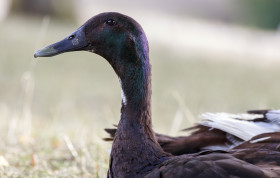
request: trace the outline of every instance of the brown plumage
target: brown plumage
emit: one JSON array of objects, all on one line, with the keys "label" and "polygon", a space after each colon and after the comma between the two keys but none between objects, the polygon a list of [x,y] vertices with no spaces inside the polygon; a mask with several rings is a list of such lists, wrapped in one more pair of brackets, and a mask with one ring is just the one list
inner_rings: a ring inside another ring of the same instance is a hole
[{"label": "brown plumage", "polygon": [[[217,146],[215,145],[222,146],[227,145],[229,146],[233,144],[226,136],[226,133],[220,130],[216,129],[209,130],[209,127],[199,125],[187,129],[190,130],[194,130],[191,134],[190,136],[182,136],[174,137],[162,134],[156,133],[155,134],[157,142],[158,142],[165,152],[171,153],[173,155],[179,155],[199,152],[203,150],[204,147],[213,146]],[[115,134],[117,129],[111,128],[113,129],[106,128],[105,131],[110,134],[110,138],[104,138],[105,141],[113,141]]]},{"label": "brown plumage", "polygon": [[[276,132],[274,133],[267,133],[259,135],[258,135],[254,137],[250,140],[243,143],[235,147],[235,149],[253,148],[260,149],[265,149],[277,151],[280,151],[280,132]],[[255,142],[256,140],[260,140],[259,141]],[[266,138],[263,140],[261,139]]]},{"label": "brown plumage", "polygon": [[[249,148],[266,148],[270,150],[280,150],[280,132],[270,131],[273,133],[264,133],[253,137],[249,140],[244,140],[223,130],[216,128],[205,126],[198,123],[196,126],[185,129],[182,131],[192,131],[191,135],[185,136],[180,136],[174,137],[162,134],[155,133],[156,139],[160,145],[163,149],[165,151],[174,155],[179,155],[191,153],[196,153],[204,150],[215,149],[224,150],[242,148],[242,149]],[[252,111],[248,111],[249,114],[258,114],[252,119],[245,122],[251,122],[259,124],[263,127],[267,126],[262,124],[270,124],[269,127],[278,127],[279,124],[274,122],[267,118],[266,114],[274,111],[264,110],[256,110]],[[105,131],[111,136],[103,140],[107,141],[113,141],[117,128],[112,128],[110,129],[106,128]],[[280,124],[280,113],[276,115],[279,119]],[[233,118],[236,119],[241,119],[239,118]],[[280,126],[278,130],[280,131]]]},{"label": "brown plumage", "polygon": [[[102,13],[90,19],[76,31],[66,38],[52,45],[46,47],[38,51],[33,55],[36,57],[44,57],[53,56],[65,52],[83,50],[93,52],[100,55],[106,59],[112,67],[118,76],[121,84],[123,95],[121,114],[121,118],[114,139],[111,153],[108,173],[108,177],[192,177],[207,178],[244,177],[248,178],[265,177],[270,177],[279,174],[279,166],[278,162],[279,152],[267,151],[262,152],[262,164],[257,164],[238,159],[238,155],[242,155],[242,150],[229,152],[221,151],[210,151],[178,156],[174,156],[164,151],[158,143],[152,128],[151,111],[151,70],[149,60],[149,52],[148,43],[144,32],[141,27],[136,21],[129,17],[118,13]],[[249,151],[252,157],[257,150]],[[270,166],[274,166],[273,170],[267,171]],[[269,153],[269,158],[265,158],[265,153]]]}]

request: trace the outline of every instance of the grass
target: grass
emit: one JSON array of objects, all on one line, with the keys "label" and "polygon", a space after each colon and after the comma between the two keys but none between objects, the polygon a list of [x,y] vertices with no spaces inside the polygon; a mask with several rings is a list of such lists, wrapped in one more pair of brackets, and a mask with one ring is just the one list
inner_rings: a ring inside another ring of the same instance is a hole
[{"label": "grass", "polygon": [[[108,165],[109,151],[111,144],[101,141],[106,135],[102,129],[106,127],[110,127],[118,122],[120,114],[120,90],[118,80],[113,71],[106,61],[99,56],[84,52],[70,53],[51,58],[34,60],[32,56],[35,48],[42,47],[63,38],[79,25],[65,24],[50,19],[49,25],[42,25],[42,19],[13,16],[1,24],[0,33],[1,44],[0,65],[0,139],[0,177],[105,177]],[[184,54],[177,55],[161,44],[152,41],[150,45],[153,74],[153,124],[156,131],[175,135],[182,134],[178,131],[198,120],[197,115],[204,112],[243,112],[249,109],[268,108],[277,108],[280,100],[280,88],[279,81],[280,71],[277,65],[272,66],[246,65],[232,61],[221,61],[212,59],[208,56],[198,58]]]}]

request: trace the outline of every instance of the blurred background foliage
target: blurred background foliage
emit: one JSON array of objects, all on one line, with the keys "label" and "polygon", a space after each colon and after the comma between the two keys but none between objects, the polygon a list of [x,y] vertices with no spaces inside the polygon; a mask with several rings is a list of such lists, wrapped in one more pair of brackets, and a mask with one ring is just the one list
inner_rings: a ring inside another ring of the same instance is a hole
[{"label": "blurred background foliage", "polygon": [[[280,1],[276,0],[207,0],[197,0],[151,1],[147,0],[139,1],[120,0],[116,1],[80,0],[2,0],[0,6],[1,27],[0,32],[1,41],[0,46],[2,50],[0,64],[0,101],[6,108],[19,108],[24,105],[24,93],[21,81],[26,72],[30,74],[30,79],[35,83],[30,106],[31,113],[41,118],[53,118],[60,112],[70,118],[78,118],[81,111],[90,118],[104,117],[108,120],[99,119],[98,123],[118,123],[120,102],[119,88],[112,92],[111,88],[119,85],[113,72],[104,60],[91,60],[92,58],[101,59],[96,55],[84,53],[65,54],[55,57],[62,60],[45,59],[33,60],[32,55],[35,50],[63,38],[93,15],[106,11],[117,11],[132,16],[142,25],[149,39],[151,52],[151,62],[153,66],[153,112],[155,124],[161,124],[158,128],[164,132],[169,126],[156,118],[162,118],[165,122],[170,122],[178,110],[189,109],[195,119],[199,113],[209,111],[213,112],[224,111],[234,112],[265,107],[277,107],[280,99],[277,92],[280,87],[277,81],[278,74],[279,50],[280,37],[278,28],[280,20]],[[184,115],[183,125],[187,125],[188,116]],[[99,110],[103,110],[104,116],[100,116]],[[107,117],[109,107],[112,114]]]},{"label": "blurred background foliage", "polygon": [[[2,27],[0,31],[1,42],[0,46],[2,50],[0,64],[0,101],[6,108],[20,108],[24,102],[23,90],[20,81],[26,73],[30,73],[30,80],[36,80],[30,106],[31,113],[37,117],[52,118],[57,114],[58,110],[70,118],[78,118],[81,111],[90,118],[106,117],[106,121],[99,119],[99,123],[117,123],[119,116],[120,99],[118,86],[114,92],[110,89],[119,85],[113,72],[104,60],[90,60],[91,58],[100,59],[97,55],[86,53],[65,54],[55,57],[62,60],[45,59],[33,60],[32,55],[35,50],[63,38],[93,15],[106,11],[117,11],[132,16],[143,26],[150,42],[151,55],[151,62],[153,66],[153,111],[155,117],[154,122],[161,125],[158,130],[168,129],[168,125],[155,118],[162,118],[167,122],[171,122],[177,110],[182,110],[182,106],[189,109],[195,118],[199,113],[207,111],[229,111],[233,112],[264,107],[277,107],[279,97],[276,93],[280,87],[277,81],[278,74],[279,50],[280,37],[278,28],[280,20],[280,1],[276,0],[241,0],[197,0],[151,1],[147,0],[139,1],[120,0],[116,1],[79,0],[2,0],[0,4],[0,23]],[[107,111],[102,114],[106,116],[100,116],[99,110],[108,110],[109,107],[113,114],[109,117]],[[76,111],[77,116],[68,113],[68,110]],[[76,60],[77,57],[85,60]],[[108,105],[108,101],[113,101]]]},{"label": "blurred background foliage", "polygon": [[[207,19],[218,20],[231,23],[234,23],[270,29],[278,29],[280,18],[280,12],[279,10],[280,4],[279,0],[238,0],[211,0],[207,1],[201,0],[194,1],[190,0],[184,1],[186,0],[162,1],[156,1],[150,2],[146,0],[139,2],[132,2],[127,0],[115,1],[115,2],[106,0],[101,3],[107,6],[122,6],[124,5],[133,9],[138,7],[162,11],[179,15],[190,16],[194,16]],[[75,18],[74,10],[75,6],[74,0],[47,0],[2,0],[5,1],[11,1],[11,13],[19,13],[32,15],[50,15],[57,18],[62,18],[65,20],[74,20]],[[102,1],[90,1],[93,3],[99,4]]]}]

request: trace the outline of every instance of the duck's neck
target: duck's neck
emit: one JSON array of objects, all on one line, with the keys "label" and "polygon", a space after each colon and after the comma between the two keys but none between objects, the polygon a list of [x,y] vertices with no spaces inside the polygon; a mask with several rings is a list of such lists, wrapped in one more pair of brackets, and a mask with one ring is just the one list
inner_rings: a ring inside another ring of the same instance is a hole
[{"label": "duck's neck", "polygon": [[127,68],[132,72],[126,71],[125,75],[119,75],[119,77],[122,89],[122,98],[121,119],[118,125],[118,127],[113,144],[110,160],[109,174],[113,177],[119,177],[134,176],[139,171],[149,170],[154,165],[159,163],[162,159],[162,158],[167,156],[157,142],[152,128],[151,115],[151,77],[149,60],[139,61],[137,65],[132,66]]},{"label": "duck's neck", "polygon": [[[134,68],[131,73],[127,73],[126,75],[119,77],[121,88],[122,102],[121,117],[120,124],[130,123],[134,125],[144,126],[148,128],[151,128],[151,83],[150,66],[148,62],[147,64],[143,64],[142,68]],[[147,132],[147,134],[153,136],[153,131],[150,129],[151,131]]]}]

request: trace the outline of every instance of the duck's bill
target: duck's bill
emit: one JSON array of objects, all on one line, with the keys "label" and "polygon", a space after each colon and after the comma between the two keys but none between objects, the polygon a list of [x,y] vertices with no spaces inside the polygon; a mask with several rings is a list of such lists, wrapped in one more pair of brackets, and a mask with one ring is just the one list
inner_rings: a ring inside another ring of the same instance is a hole
[{"label": "duck's bill", "polygon": [[84,28],[82,27],[81,27],[70,35],[64,39],[56,43],[50,45],[35,52],[34,55],[35,59],[37,57],[49,57],[57,55],[63,53],[73,51],[77,51],[82,50],[88,46],[88,43],[85,36]]}]

